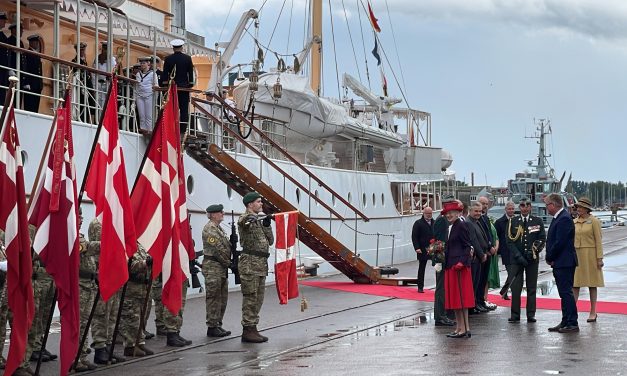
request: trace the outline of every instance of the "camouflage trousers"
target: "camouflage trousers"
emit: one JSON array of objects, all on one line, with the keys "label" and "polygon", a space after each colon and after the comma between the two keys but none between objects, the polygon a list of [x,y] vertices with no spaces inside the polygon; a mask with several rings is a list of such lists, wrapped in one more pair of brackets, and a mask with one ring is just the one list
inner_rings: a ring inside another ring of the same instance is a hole
[{"label": "camouflage trousers", "polygon": [[35,310],[31,327],[28,334],[28,340],[25,352],[24,360],[21,367],[29,367],[30,363],[30,358],[33,352],[41,349],[43,336],[47,326],[48,319],[52,306],[54,294],[54,285],[52,280],[47,274],[37,273],[37,278],[32,281],[34,301]]},{"label": "camouflage trousers", "polygon": [[100,298],[96,307],[96,308],[91,326],[92,337],[93,341],[91,346],[96,349],[104,348],[108,345],[112,345],[113,333],[119,305],[121,291],[118,291],[105,302]]},{"label": "camouflage trousers", "polygon": [[163,307],[163,321],[166,333],[179,333],[183,323],[183,313],[186,302],[186,296],[188,285],[187,281],[184,280],[182,290],[182,305],[180,310],[176,315],[172,314],[167,308]]},{"label": "camouflage trousers", "polygon": [[[141,316],[141,312],[144,306],[146,292],[146,285],[141,283],[137,283],[129,281],[128,283],[122,310],[119,331],[123,341],[124,347],[133,347],[138,337],[137,337],[140,325]],[[139,334],[139,340],[136,344],[145,344],[145,336],[143,330]]]},{"label": "camouflage trousers", "polygon": [[[155,324],[157,331],[161,331],[165,332],[165,326],[163,312],[164,314],[164,307],[161,300],[162,288],[161,278],[160,276],[153,281],[151,291],[151,299],[153,300],[155,308]],[[145,317],[145,324],[147,324],[150,314],[152,306],[151,304],[148,304],[147,311]],[[144,326],[147,327],[147,325]]]},{"label": "camouflage trousers", "polygon": [[245,274],[240,274],[241,284],[241,289],[243,297],[242,304],[242,318],[241,323],[243,327],[258,325],[259,319],[259,313],[263,303],[265,291],[265,284],[266,276],[261,276]]},{"label": "camouflage trousers", "polygon": [[[79,299],[80,319],[79,346],[83,335],[85,332],[88,319],[97,293],[98,287],[96,283],[90,280],[79,279]],[[88,342],[87,339],[83,344],[80,355],[80,361],[85,360],[87,356]]]},{"label": "camouflage trousers", "polygon": [[228,299],[228,280],[225,272],[217,273],[207,273],[206,269],[203,265],[203,274],[205,281],[206,305],[206,321],[207,327],[221,327],[223,318],[226,310]]}]

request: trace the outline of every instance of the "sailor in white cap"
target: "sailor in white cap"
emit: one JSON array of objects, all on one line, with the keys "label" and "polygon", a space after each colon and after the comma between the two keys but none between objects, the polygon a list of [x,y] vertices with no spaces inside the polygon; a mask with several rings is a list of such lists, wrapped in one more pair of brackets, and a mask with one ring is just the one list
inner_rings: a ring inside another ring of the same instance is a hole
[{"label": "sailor in white cap", "polygon": [[[39,56],[28,54],[22,54],[22,69],[29,74],[22,75],[22,88],[29,93],[24,93],[24,110],[32,112],[39,112],[40,95],[43,89],[42,66],[41,58]],[[34,34],[27,37],[29,44],[29,51],[41,52],[41,36],[37,34]]]},{"label": "sailor in white cap", "polygon": [[157,77],[150,64],[152,57],[143,57],[139,59],[140,65],[140,71],[136,74],[135,78],[138,82],[135,90],[136,100],[136,105],[139,117],[139,132],[145,135],[151,133],[153,128],[153,113],[152,109],[153,97],[153,86],[158,86]]},{"label": "sailor in white cap", "polygon": [[[163,72],[160,77],[160,86],[167,86],[171,75],[174,70],[174,81],[179,89],[187,89],[193,87],[195,83],[194,68],[192,60],[190,56],[182,52],[182,48],[185,43],[183,40],[175,39],[170,42],[173,48],[174,52],[165,58]],[[189,121],[189,104],[190,96],[189,91],[178,90],[178,99],[180,114],[180,129],[182,135],[186,132]]]}]

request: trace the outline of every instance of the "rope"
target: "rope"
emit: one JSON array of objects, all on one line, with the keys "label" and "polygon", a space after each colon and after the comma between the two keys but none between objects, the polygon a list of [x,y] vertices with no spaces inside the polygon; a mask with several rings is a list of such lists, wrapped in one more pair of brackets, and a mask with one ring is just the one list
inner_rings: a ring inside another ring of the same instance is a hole
[{"label": "rope", "polygon": [[364,61],[366,69],[366,74],[368,85],[369,90],[371,90],[371,85],[369,72],[367,56],[365,47],[365,43],[363,29],[361,18],[361,13],[359,10],[359,0],[355,0],[357,1],[357,13],[358,13],[360,29],[361,33],[362,45],[364,56]]},{"label": "rope", "polygon": [[367,233],[363,232],[351,227],[351,226],[344,222],[342,224],[351,230],[361,235],[370,236],[378,236],[395,237],[395,234],[391,234],[375,233]]},{"label": "rope", "polygon": [[338,93],[338,98],[341,102],[341,93],[340,86],[338,65],[337,60],[337,56],[335,40],[334,26],[332,9],[331,8],[331,0],[328,0],[329,6],[329,10],[331,25],[332,40],[333,46],[334,56],[335,66],[336,78]]},{"label": "rope", "polygon": [[349,37],[351,44],[355,65],[357,69],[358,76],[360,81],[362,80],[361,75],[361,71],[360,71],[356,53],[353,40],[351,31],[350,26],[348,21],[348,17],[346,11],[344,0],[342,0],[342,5],[346,22],[347,26]]},{"label": "rope", "polygon": [[[275,22],[275,24],[269,40],[268,42],[268,46],[271,44],[274,34],[276,30],[283,11],[284,7],[286,3],[286,0],[284,0],[279,13]],[[265,53],[263,54],[267,56],[267,53],[269,49],[269,47],[267,47]]]},{"label": "rope", "polygon": [[225,18],[224,23],[220,32],[219,36],[218,41],[221,41],[221,38],[223,33],[225,29],[226,24],[230,16],[235,0],[233,0],[231,3],[229,10],[226,17]]},{"label": "rope", "polygon": [[291,33],[292,22],[293,14],[293,10],[294,2],[295,1],[291,0],[291,6],[290,11],[289,24],[287,37],[286,50],[286,54],[289,50],[290,41]]},{"label": "rope", "polygon": [[404,74],[401,63],[400,58],[398,51],[398,48],[394,30],[392,21],[391,20],[390,12],[387,0],[385,0],[387,13],[388,13],[388,19],[390,24],[390,28],[392,35],[393,39],[399,67],[404,90],[407,90],[405,86],[406,82],[404,78]]}]

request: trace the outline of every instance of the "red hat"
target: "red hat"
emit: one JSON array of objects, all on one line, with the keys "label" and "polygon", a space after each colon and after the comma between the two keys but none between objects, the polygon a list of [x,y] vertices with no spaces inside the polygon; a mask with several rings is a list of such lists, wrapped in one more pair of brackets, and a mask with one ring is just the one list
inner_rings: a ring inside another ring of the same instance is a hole
[{"label": "red hat", "polygon": [[444,203],[444,206],[442,211],[441,212],[442,216],[446,214],[450,211],[457,211],[462,212],[463,210],[463,204],[457,201],[451,201],[453,202],[448,202]]}]

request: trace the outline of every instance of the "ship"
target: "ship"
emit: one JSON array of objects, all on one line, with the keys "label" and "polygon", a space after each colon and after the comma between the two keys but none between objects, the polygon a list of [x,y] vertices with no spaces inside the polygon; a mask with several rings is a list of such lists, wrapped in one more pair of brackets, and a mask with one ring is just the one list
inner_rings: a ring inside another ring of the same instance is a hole
[{"label": "ship", "polygon": [[[567,210],[577,202],[574,195],[562,189],[563,180],[565,176],[565,171],[559,179],[555,176],[555,171],[548,161],[551,155],[547,153],[546,140],[552,133],[551,122],[547,119],[537,119],[534,132],[529,138],[537,140],[538,148],[537,158],[526,163],[530,169],[517,173],[514,178],[508,181],[507,188],[494,199],[498,205],[491,207],[488,215],[499,218],[504,212],[504,206],[507,201],[512,201],[517,205],[524,197],[532,202],[532,215],[540,217],[546,226],[550,225],[553,216],[548,213],[544,200],[547,195],[553,193],[559,193],[563,200],[563,207]],[[566,185],[570,184],[570,176]]]},{"label": "ship", "polygon": [[[77,185],[81,185],[102,110],[100,100],[107,92],[97,84],[107,80],[109,72],[73,63],[78,45],[87,43],[87,60],[91,65],[104,41],[109,46],[106,61],[110,69],[118,61],[120,74],[119,119],[129,187],[133,185],[149,140],[138,132],[132,94],[133,79],[123,75],[141,56],[164,57],[171,53],[170,41],[183,38],[186,53],[192,56],[198,78],[191,92],[189,133],[185,135],[187,205],[196,247],[202,243],[201,230],[207,221],[205,209],[209,204],[223,203],[226,213],[225,230],[245,210],[240,197],[254,189],[263,195],[267,213],[299,210],[299,265],[318,268],[317,273],[342,272],[354,281],[362,283],[384,283],[386,265],[415,260],[410,228],[426,206],[441,210],[441,194],[447,189],[445,177],[452,178],[450,153],[431,143],[431,113],[398,105],[402,100],[373,92],[348,74],[342,76],[347,95],[341,99],[322,97],[320,86],[322,0],[313,0],[308,12],[313,18],[310,39],[298,55],[298,65],[309,64],[308,76],[296,65],[264,70],[260,54],[251,62],[230,62],[246,29],[260,25],[259,13],[253,9],[243,14],[229,41],[208,49],[204,37],[185,29],[185,2],[129,0],[93,1],[72,0],[52,1],[23,0],[18,2],[0,1],[0,7],[17,26],[19,41],[38,34],[44,50],[37,52],[7,44],[0,45],[16,54],[17,67],[3,66],[22,78],[31,74],[20,69],[19,60],[28,54],[40,56],[43,63],[44,86],[38,111],[25,111],[17,102],[16,121],[21,136],[26,186],[34,184],[53,116],[68,80],[73,84],[73,130],[77,168]],[[88,199],[82,203],[85,224],[93,219],[95,208]],[[86,71],[96,78],[95,86],[86,91],[86,76],[71,71]],[[162,90],[156,89],[155,112],[159,109]],[[233,84],[227,81],[237,71]],[[245,75],[242,67],[253,67]]]}]

